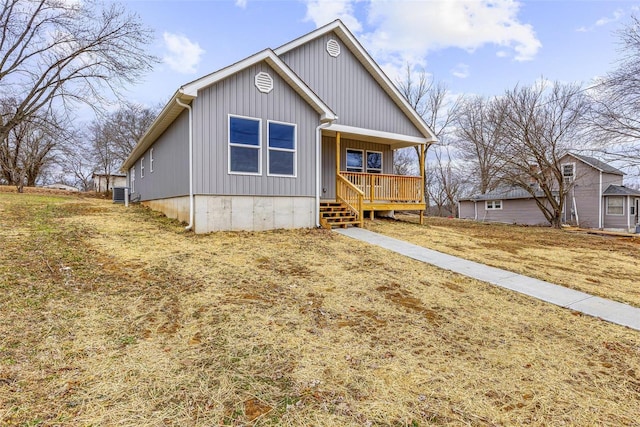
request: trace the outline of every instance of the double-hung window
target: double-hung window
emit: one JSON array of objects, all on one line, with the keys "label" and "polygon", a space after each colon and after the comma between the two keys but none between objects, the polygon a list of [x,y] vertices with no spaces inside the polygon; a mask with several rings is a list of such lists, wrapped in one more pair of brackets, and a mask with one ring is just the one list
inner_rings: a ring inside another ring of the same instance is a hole
[{"label": "double-hung window", "polygon": [[140,166],[140,177],[143,178],[144,178],[144,157],[141,157]]},{"label": "double-hung window", "polygon": [[268,175],[281,176],[287,176],[296,177],[296,126],[291,124],[269,121],[268,126]]},{"label": "double-hung window", "polygon": [[261,175],[261,120],[235,116],[229,116],[229,173],[256,175]]},{"label": "double-hung window", "polygon": [[486,210],[498,210],[502,209],[502,201],[500,200],[487,200],[486,203]]},{"label": "double-hung window", "polygon": [[149,157],[150,157],[149,161],[150,165],[150,173],[153,173],[154,171],[154,159],[153,154],[154,150],[152,147],[149,152]]},{"label": "double-hung window", "polygon": [[608,196],[606,200],[607,200],[606,207],[606,215],[624,215],[624,200],[622,196]]},{"label": "double-hung window", "polygon": [[562,164],[562,170],[563,182],[566,184],[570,184],[574,181],[575,177],[575,163],[570,163],[568,164]]},{"label": "double-hung window", "polygon": [[346,149],[346,166],[348,172],[364,172],[364,159],[363,161],[364,154],[362,150],[350,149]]},{"label": "double-hung window", "polygon": [[130,170],[130,180],[131,192],[134,193],[135,191],[135,164]]}]

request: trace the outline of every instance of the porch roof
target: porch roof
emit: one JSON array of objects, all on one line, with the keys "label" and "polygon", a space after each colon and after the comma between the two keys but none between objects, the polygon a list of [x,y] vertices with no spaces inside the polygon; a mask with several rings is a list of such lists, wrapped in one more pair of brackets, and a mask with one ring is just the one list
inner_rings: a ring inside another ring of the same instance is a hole
[{"label": "porch roof", "polygon": [[341,137],[351,138],[366,142],[376,143],[388,145],[393,149],[397,149],[419,145],[424,145],[432,143],[431,139],[411,136],[370,129],[349,126],[333,123],[329,126],[323,128],[323,135],[334,136],[340,131]]}]

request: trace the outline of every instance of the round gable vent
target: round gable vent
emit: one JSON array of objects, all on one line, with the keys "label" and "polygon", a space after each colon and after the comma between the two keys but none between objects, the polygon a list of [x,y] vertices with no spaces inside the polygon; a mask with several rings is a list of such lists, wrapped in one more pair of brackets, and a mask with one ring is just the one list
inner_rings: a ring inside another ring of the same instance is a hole
[{"label": "round gable vent", "polygon": [[273,88],[273,79],[268,73],[264,72],[259,72],[255,77],[255,85],[258,90],[263,93],[269,93]]},{"label": "round gable vent", "polygon": [[330,56],[334,57],[338,57],[340,54],[340,46],[338,42],[334,39],[331,39],[327,42],[326,49]]}]

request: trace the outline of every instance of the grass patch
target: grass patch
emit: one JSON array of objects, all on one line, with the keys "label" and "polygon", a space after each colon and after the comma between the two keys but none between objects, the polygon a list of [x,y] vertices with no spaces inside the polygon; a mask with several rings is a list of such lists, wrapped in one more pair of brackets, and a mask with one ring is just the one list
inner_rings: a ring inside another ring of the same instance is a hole
[{"label": "grass patch", "polygon": [[398,215],[400,221],[388,220],[367,221],[367,229],[425,247],[554,283],[595,295],[640,307],[640,287],[638,281],[640,274],[640,239],[579,234],[543,227],[531,227],[430,217],[426,218],[425,225],[421,227],[416,215]]},{"label": "grass patch", "polygon": [[195,234],[185,233],[181,225],[140,207],[125,208],[107,201],[65,196],[18,195],[0,193],[0,238],[3,242],[0,263],[0,425],[120,425],[124,426],[197,425],[421,426],[426,425],[633,425],[640,402],[640,345],[638,333],[423,264],[323,230]]}]

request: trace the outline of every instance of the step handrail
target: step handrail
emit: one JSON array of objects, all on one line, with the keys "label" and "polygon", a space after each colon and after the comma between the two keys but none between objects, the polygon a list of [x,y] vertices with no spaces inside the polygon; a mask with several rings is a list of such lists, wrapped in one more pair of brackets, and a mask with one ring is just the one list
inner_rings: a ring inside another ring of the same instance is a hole
[{"label": "step handrail", "polygon": [[[362,191],[345,177],[337,173],[336,180],[336,199],[347,205],[351,211],[355,214],[359,224],[359,228],[363,226],[363,210],[364,192]],[[354,206],[355,203],[358,206]]]}]

